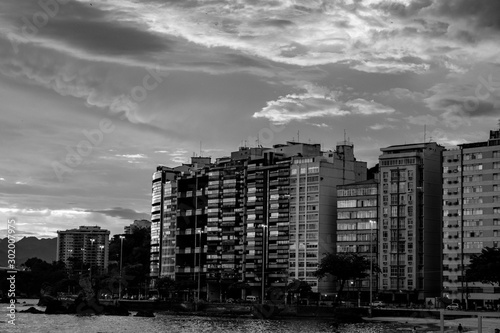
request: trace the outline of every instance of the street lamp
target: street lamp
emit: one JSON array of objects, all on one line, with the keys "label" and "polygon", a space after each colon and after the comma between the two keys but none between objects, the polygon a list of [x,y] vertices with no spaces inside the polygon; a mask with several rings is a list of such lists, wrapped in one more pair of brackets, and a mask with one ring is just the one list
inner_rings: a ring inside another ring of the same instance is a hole
[{"label": "street lamp", "polygon": [[90,281],[92,278],[92,267],[93,259],[94,250],[93,252],[94,246],[93,247],[95,240],[94,238],[90,238],[91,246],[90,253],[90,257],[89,264],[90,262],[89,269],[89,275]]},{"label": "street lamp", "polygon": [[377,222],[373,220],[369,220],[370,226],[370,274],[369,285],[369,301],[370,311],[371,313],[372,299],[372,293],[373,285],[372,281],[373,277],[373,248],[372,244],[373,240],[373,225]]},{"label": "street lamp", "polygon": [[122,277],[122,266],[123,248],[123,241],[125,237],[126,236],[120,235],[119,237],[121,242],[120,253],[120,265],[119,272],[120,276],[119,283],[119,299],[121,299],[121,295]]},{"label": "street lamp", "polygon": [[99,267],[99,262],[101,258],[102,260],[102,264],[101,262],[103,269],[104,267],[103,271],[104,270],[107,268],[105,267],[104,266],[104,258],[103,251],[105,246],[103,245],[99,245],[100,252],[99,256],[98,265]]},{"label": "street lamp", "polygon": [[200,248],[198,264],[198,279],[197,300],[199,303],[200,298],[201,286],[201,257],[203,249],[201,237],[202,237],[203,230],[197,230],[197,232],[199,235],[199,242]]},{"label": "street lamp", "polygon": [[261,224],[262,230],[262,266],[261,287],[261,304],[264,304],[265,294],[265,273],[266,253],[266,240],[267,228],[268,226],[264,224]]}]

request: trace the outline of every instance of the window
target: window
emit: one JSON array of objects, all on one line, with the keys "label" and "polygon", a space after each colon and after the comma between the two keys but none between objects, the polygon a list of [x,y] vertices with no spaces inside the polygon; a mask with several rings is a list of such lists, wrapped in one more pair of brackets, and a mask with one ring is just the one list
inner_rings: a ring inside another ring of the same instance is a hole
[{"label": "window", "polygon": [[464,209],[464,215],[481,215],[483,214],[483,210],[480,208],[472,208],[470,209]]},{"label": "window", "polygon": [[308,173],[319,173],[319,167],[317,166],[310,166],[308,169]]},{"label": "window", "polygon": [[467,182],[471,182],[482,181],[482,175],[472,175],[470,176],[464,176],[464,183]]},{"label": "window", "polygon": [[482,249],[483,247],[483,242],[464,242],[464,249]]},{"label": "window", "polygon": [[337,204],[337,207],[340,208],[347,208],[356,207],[356,200],[339,200]]},{"label": "window", "polygon": [[480,152],[476,153],[472,153],[466,154],[464,156],[464,160],[469,160],[482,159],[482,153]]},{"label": "window", "polygon": [[337,228],[337,230],[356,230],[356,223],[338,223]]},{"label": "window", "polygon": [[483,168],[482,164],[467,164],[469,165],[464,165],[464,171],[469,171],[482,170]]}]

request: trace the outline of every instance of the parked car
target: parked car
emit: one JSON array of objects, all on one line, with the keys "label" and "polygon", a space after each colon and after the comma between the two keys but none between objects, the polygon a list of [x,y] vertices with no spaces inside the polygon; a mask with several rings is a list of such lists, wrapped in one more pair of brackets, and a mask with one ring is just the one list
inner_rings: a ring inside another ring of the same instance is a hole
[{"label": "parked car", "polygon": [[454,303],[449,305],[445,308],[448,310],[459,310],[460,308],[459,304]]},{"label": "parked car", "polygon": [[253,303],[258,301],[258,298],[255,296],[246,296],[246,301],[249,302]]},{"label": "parked car", "polygon": [[381,301],[375,301],[370,304],[373,307],[386,307],[387,305],[387,304]]}]

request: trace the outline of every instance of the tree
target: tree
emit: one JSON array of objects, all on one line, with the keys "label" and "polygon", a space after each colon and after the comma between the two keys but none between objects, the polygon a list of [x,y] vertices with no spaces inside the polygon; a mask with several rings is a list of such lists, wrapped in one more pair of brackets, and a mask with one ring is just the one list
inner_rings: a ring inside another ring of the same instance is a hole
[{"label": "tree", "polygon": [[[315,272],[315,276],[321,279],[322,278],[329,275],[339,282],[338,296],[342,294],[345,284],[349,280],[362,279],[369,276],[370,266],[370,260],[366,259],[366,258],[355,253],[343,253],[335,254],[329,253],[324,256],[319,264],[318,268]],[[378,266],[374,265],[372,268],[375,273],[379,271]]]},{"label": "tree", "polygon": [[[292,279],[294,280],[288,284],[287,287],[288,292],[292,297],[296,294],[298,294],[299,298],[304,298],[308,297],[310,292],[312,291],[312,287],[305,281],[300,280],[296,279]],[[298,298],[297,300],[297,305],[298,303]]]},{"label": "tree", "polygon": [[466,271],[466,280],[473,282],[478,282],[496,284],[500,284],[500,248],[493,248],[487,247],[482,250],[480,254],[475,254],[471,256],[469,267]]},{"label": "tree", "polygon": [[176,285],[175,280],[170,277],[166,276],[163,276],[157,280],[157,288],[161,299],[165,294],[166,293],[168,293],[174,290]]}]

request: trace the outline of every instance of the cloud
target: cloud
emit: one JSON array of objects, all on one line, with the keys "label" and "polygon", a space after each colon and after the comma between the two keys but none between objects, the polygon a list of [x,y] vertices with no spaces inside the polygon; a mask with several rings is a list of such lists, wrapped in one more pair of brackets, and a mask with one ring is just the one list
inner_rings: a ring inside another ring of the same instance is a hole
[{"label": "cloud", "polygon": [[396,87],[398,88],[392,88],[388,90],[377,93],[376,96],[383,97],[387,97],[392,99],[403,100],[410,100],[414,102],[418,102],[422,101],[423,98],[425,98],[425,94],[418,92],[412,91],[406,88],[402,88]]},{"label": "cloud", "polygon": [[279,97],[276,101],[268,101],[266,107],[259,111],[253,114],[253,118],[265,118],[276,124],[285,124],[291,121],[302,121],[314,118],[336,117],[345,116],[350,114],[357,115],[389,114],[396,112],[393,108],[373,101],[369,101],[359,98],[344,102],[341,100],[344,94],[340,91],[332,91],[327,88],[308,83],[303,85],[304,93],[297,93]]},{"label": "cloud", "polygon": [[439,122],[439,118],[436,117],[431,115],[420,115],[418,116],[410,116],[406,117],[406,121],[411,124],[418,125],[434,125]]},{"label": "cloud", "polygon": [[143,154],[128,154],[120,155],[118,154],[114,156],[121,157],[129,159],[143,159],[148,157]]},{"label": "cloud", "polygon": [[344,104],[348,107],[351,108],[352,112],[356,114],[368,115],[377,114],[390,114],[396,111],[391,107],[383,105],[379,103],[373,101],[369,101],[359,98],[357,99],[348,101]]},{"label": "cloud", "polygon": [[500,85],[493,81],[491,74],[487,80],[484,76],[474,77],[473,73],[471,75],[459,77],[460,81],[456,80],[450,82],[437,84],[429,89],[429,96],[423,100],[431,111],[440,112],[445,125],[455,128],[463,124],[470,124],[470,119],[486,117],[491,118],[498,117],[498,110],[500,106],[500,94],[497,93],[500,91]]},{"label": "cloud", "polygon": [[371,129],[376,131],[384,129],[386,129],[391,128],[389,129],[396,128],[394,127],[396,126],[385,123],[386,124],[376,124],[369,126],[370,128]]},{"label": "cloud", "polygon": [[103,214],[107,216],[120,218],[121,219],[129,220],[146,219],[150,219],[150,215],[146,213],[138,212],[134,210],[126,208],[118,207],[114,207],[114,208],[102,210],[86,210],[86,212]]}]

